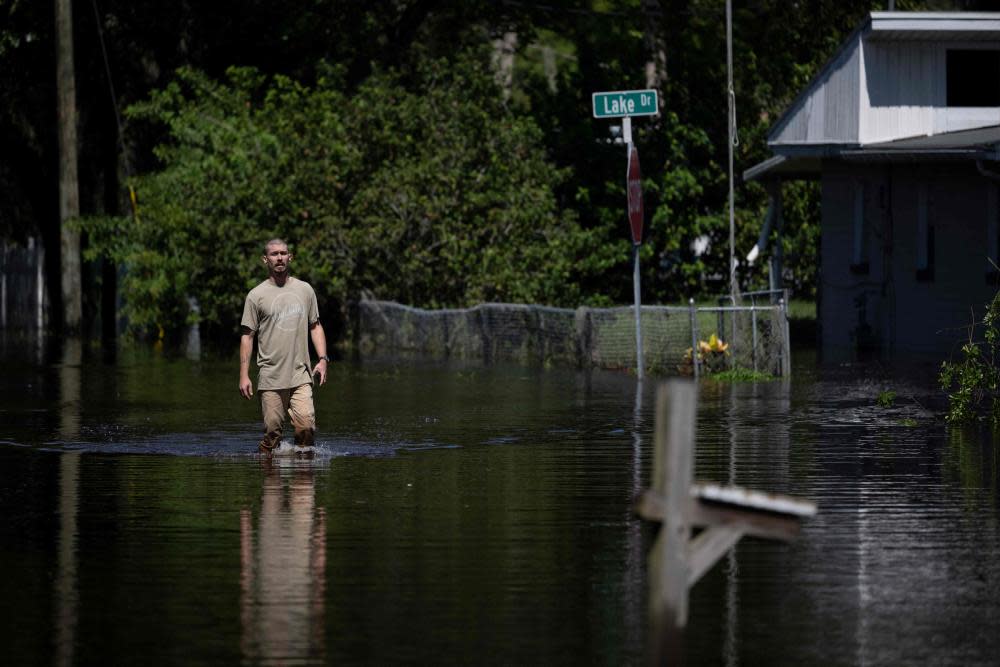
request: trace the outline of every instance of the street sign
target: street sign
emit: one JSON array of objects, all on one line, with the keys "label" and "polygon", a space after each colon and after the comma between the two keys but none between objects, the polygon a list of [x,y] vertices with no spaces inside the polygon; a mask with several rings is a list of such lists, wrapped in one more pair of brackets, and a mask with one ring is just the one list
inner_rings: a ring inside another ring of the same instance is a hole
[{"label": "street sign", "polygon": [[607,118],[658,115],[657,91],[653,89],[640,90],[592,93],[593,117],[598,118]]},{"label": "street sign", "polygon": [[627,175],[627,204],[629,224],[630,224],[633,243],[637,245],[642,243],[643,221],[644,215],[642,185],[639,158],[637,149],[634,144],[628,144],[629,149]]}]

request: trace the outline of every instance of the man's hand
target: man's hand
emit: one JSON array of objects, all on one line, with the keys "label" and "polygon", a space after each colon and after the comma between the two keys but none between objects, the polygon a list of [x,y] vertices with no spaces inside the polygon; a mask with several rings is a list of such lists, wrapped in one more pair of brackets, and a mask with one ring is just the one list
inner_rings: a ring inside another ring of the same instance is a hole
[{"label": "man's hand", "polygon": [[327,377],[327,361],[324,359],[320,359],[315,366],[312,371],[313,375],[319,374],[320,378],[319,384],[321,385],[325,384]]},{"label": "man's hand", "polygon": [[241,376],[239,384],[239,390],[241,395],[245,398],[249,400],[253,395],[253,388],[251,380],[248,376]]}]

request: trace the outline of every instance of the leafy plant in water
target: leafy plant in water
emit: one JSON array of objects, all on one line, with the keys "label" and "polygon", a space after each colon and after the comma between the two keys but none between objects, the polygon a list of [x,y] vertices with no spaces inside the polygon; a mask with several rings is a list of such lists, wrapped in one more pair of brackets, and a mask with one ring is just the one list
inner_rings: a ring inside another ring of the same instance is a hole
[{"label": "leafy plant in water", "polygon": [[876,404],[880,407],[885,408],[889,408],[893,406],[897,395],[895,391],[890,389],[890,390],[881,391],[876,399]]},{"label": "leafy plant in water", "polygon": [[[707,341],[703,340],[699,341],[697,356],[698,361],[707,372],[714,373],[724,369],[726,364],[726,358],[729,354],[729,345],[721,340],[714,332]],[[694,348],[688,348],[682,358],[677,370],[683,375],[694,375]]]},{"label": "leafy plant in water", "polygon": [[967,423],[980,419],[984,410],[984,402],[989,404],[989,417],[994,424],[1000,423],[1000,398],[997,393],[1000,386],[1000,369],[997,365],[998,355],[1000,351],[1000,291],[988,305],[983,321],[984,341],[975,341],[975,323],[970,325],[968,341],[961,347],[961,360],[943,362],[939,376],[939,381],[943,390],[948,392],[949,408],[946,420],[952,423]]}]

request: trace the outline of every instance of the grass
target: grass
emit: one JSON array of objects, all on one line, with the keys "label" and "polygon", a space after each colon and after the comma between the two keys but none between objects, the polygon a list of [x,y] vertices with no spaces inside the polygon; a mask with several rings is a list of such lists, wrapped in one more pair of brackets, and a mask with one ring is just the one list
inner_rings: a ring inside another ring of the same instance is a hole
[{"label": "grass", "polygon": [[721,382],[740,383],[774,381],[776,377],[768,373],[740,367],[733,368],[707,375],[708,378]]},{"label": "grass", "polygon": [[816,302],[807,300],[791,299],[788,305],[788,316],[790,320],[816,320]]}]

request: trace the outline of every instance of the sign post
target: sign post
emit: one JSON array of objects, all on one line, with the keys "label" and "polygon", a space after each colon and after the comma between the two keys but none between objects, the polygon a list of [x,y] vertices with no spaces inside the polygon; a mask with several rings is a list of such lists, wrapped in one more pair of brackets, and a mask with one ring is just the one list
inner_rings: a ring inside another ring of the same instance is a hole
[{"label": "sign post", "polygon": [[644,374],[644,362],[642,341],[641,320],[640,261],[639,253],[642,240],[644,213],[642,187],[638,150],[631,141],[628,145],[627,190],[628,215],[633,245],[633,273],[636,340],[636,370],[638,379],[642,379]]},{"label": "sign post", "polygon": [[598,118],[622,118],[622,138],[627,148],[627,211],[633,245],[633,273],[636,337],[636,376],[641,380],[644,375],[644,366],[641,324],[641,299],[639,253],[642,240],[644,216],[640,163],[637,149],[633,143],[631,122],[632,116],[648,116],[657,115],[659,111],[657,91],[653,89],[592,93],[593,117]]}]

